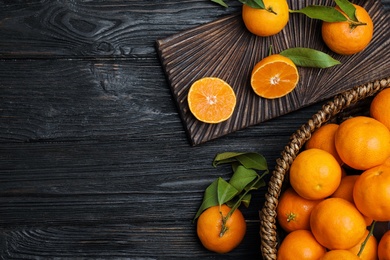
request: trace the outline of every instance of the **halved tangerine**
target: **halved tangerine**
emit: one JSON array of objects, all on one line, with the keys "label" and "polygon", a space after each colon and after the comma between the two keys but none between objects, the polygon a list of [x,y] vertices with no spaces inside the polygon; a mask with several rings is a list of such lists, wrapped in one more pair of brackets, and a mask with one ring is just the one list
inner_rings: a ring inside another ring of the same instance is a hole
[{"label": "halved tangerine", "polygon": [[299,76],[298,71],[296,66],[291,59],[288,58],[279,54],[273,54],[263,59],[255,65],[252,71],[251,76],[251,85],[255,93],[261,97],[265,98],[272,99],[278,98],[286,95],[292,91],[297,85],[299,80]]},{"label": "halved tangerine", "polygon": [[234,91],[230,85],[222,79],[215,77],[204,77],[194,82],[191,86],[188,95],[188,103],[191,113],[200,121],[213,124],[222,122],[228,119],[232,116],[236,103],[236,96]]}]

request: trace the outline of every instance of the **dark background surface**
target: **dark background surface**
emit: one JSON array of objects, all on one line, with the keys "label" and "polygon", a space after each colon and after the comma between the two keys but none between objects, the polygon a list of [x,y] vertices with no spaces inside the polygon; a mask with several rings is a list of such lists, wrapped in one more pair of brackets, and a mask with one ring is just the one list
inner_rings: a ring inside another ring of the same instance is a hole
[{"label": "dark background surface", "polygon": [[[155,47],[156,40],[211,21],[240,10],[239,1],[228,1],[230,7],[226,9],[206,0],[179,1],[172,0],[120,1],[5,0],[0,3],[0,259],[160,259],[261,259],[258,212],[263,203],[264,188],[254,193],[251,207],[242,210],[249,226],[243,244],[227,255],[218,255],[205,250],[198,240],[192,220],[201,202],[204,190],[217,177],[229,178],[231,174],[229,166],[213,168],[211,162],[217,153],[228,151],[254,151],[265,155],[271,170],[292,133],[320,109],[323,102],[194,147],[190,145],[176,108]],[[383,0],[388,10],[389,0]]]}]

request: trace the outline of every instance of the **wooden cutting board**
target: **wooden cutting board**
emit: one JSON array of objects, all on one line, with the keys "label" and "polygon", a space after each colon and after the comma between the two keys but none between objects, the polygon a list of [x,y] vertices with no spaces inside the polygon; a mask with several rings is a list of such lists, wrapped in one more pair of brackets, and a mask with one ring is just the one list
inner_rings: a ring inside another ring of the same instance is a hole
[{"label": "wooden cutting board", "polygon": [[[372,17],[374,24],[374,35],[370,44],[363,52],[350,56],[343,56],[335,54],[326,47],[321,38],[321,21],[312,19],[300,14],[290,14],[289,24],[279,34],[268,37],[259,37],[252,34],[245,28],[240,13],[230,15],[209,23],[173,35],[164,39],[157,40],[156,44],[160,59],[180,115],[191,144],[197,145],[247,127],[259,124],[265,121],[329,98],[352,87],[390,76],[389,25],[390,12],[384,10],[380,0],[359,0],[353,2],[364,7]],[[295,90],[286,96],[278,99],[270,100],[259,97],[252,90],[250,84],[250,74],[253,67],[260,60],[268,55],[270,44],[274,53],[278,53],[286,49],[296,47],[305,47],[323,51],[338,60],[343,64],[327,69],[305,68],[299,67],[300,80]],[[232,86],[237,96],[237,104],[234,113],[230,119],[218,124],[206,124],[195,119],[189,110],[187,102],[187,93],[192,83],[198,79],[207,76],[220,77]],[[316,1],[289,1],[290,9],[296,10],[312,4],[326,5],[330,6],[334,5],[333,0],[318,0]]]}]

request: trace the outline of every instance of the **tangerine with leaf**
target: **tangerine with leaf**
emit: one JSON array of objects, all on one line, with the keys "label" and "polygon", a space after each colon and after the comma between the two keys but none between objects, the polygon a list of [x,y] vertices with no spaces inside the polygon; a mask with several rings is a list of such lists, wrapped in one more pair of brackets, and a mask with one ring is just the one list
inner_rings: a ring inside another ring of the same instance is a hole
[{"label": "tangerine with leaf", "polygon": [[265,37],[274,35],[278,33],[287,25],[289,18],[289,8],[288,4],[286,0],[263,0],[262,3],[259,1],[251,1],[256,3],[253,3],[250,6],[249,3],[243,4],[242,11],[242,17],[245,25],[248,30],[252,33],[256,35]]}]

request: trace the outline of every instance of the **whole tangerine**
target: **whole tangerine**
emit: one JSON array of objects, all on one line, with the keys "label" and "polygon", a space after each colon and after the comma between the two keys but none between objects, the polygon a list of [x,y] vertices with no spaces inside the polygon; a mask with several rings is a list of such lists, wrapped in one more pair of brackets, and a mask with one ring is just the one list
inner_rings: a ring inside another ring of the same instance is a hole
[{"label": "whole tangerine", "polygon": [[340,165],[343,163],[337,152],[335,145],[334,138],[335,140],[335,133],[339,126],[338,124],[334,123],[331,123],[323,125],[314,132],[313,133],[309,140],[305,143],[305,147],[306,149],[315,148],[321,149],[331,153],[340,164]]},{"label": "whole tangerine", "polygon": [[[372,235],[371,234],[365,245],[363,250],[360,254],[359,256],[361,260],[377,260],[378,258],[378,243],[376,238]],[[366,230],[366,232],[362,240],[352,248],[348,249],[348,251],[350,251],[356,255],[360,252],[361,247],[366,238],[370,231]]]},{"label": "whole tangerine", "polygon": [[341,123],[335,134],[335,146],[340,157],[346,165],[358,170],[365,170],[383,163],[390,155],[390,132],[388,128],[377,120],[367,116],[358,116],[347,119]]},{"label": "whole tangerine", "polygon": [[353,196],[355,204],[361,213],[377,221],[390,221],[390,166],[384,164],[369,169],[363,172],[356,181],[354,187],[353,192]]},{"label": "whole tangerine", "polygon": [[[323,22],[322,27],[322,37],[326,45],[333,51],[341,55],[351,55],[359,52],[365,49],[370,42],[373,36],[374,25],[370,16],[366,10],[362,7],[354,4],[356,10],[355,15],[358,21],[358,22],[353,21],[349,20],[340,22]],[[342,12],[345,17],[348,15]],[[340,10],[339,8],[336,9]]]},{"label": "whole tangerine", "polygon": [[366,224],[362,215],[352,203],[340,198],[327,198],[313,208],[310,218],[310,224],[312,233],[319,243],[330,250],[341,249],[348,249],[354,246],[361,241],[364,236],[366,229]]},{"label": "whole tangerine", "polygon": [[281,243],[277,253],[277,260],[293,260],[300,259],[298,260],[313,259],[318,259],[326,253],[326,248],[319,244],[317,240],[316,240],[311,232],[307,230],[297,230],[290,233],[285,237]]},{"label": "whole tangerine", "polygon": [[378,256],[379,260],[390,260],[390,230],[388,230],[381,238],[378,245]]},{"label": "whole tangerine", "polygon": [[338,187],[341,181],[342,173],[341,167],[335,158],[329,153],[323,150],[315,148],[305,150],[299,153],[292,163],[290,169],[289,175],[290,179],[290,184],[299,195],[307,199],[316,200],[323,199],[331,195]]},{"label": "whole tangerine", "polygon": [[288,22],[289,18],[289,9],[288,4],[286,0],[263,0],[264,5],[265,9],[254,8],[244,4],[242,10],[242,17],[245,25],[248,30],[255,35],[264,37],[274,35],[278,33],[285,27]]},{"label": "whole tangerine", "polygon": [[197,234],[204,247],[211,251],[223,254],[232,250],[240,244],[246,232],[246,223],[244,217],[239,209],[235,209],[229,218],[225,219],[231,209],[231,208],[224,204],[220,206],[219,205],[210,207],[201,213],[197,221]]},{"label": "whole tangerine", "polygon": [[371,103],[370,108],[370,113],[371,117],[372,117],[384,124],[389,130],[390,128],[390,88],[387,88],[378,93],[374,98]]},{"label": "whole tangerine", "polygon": [[283,229],[287,232],[291,232],[298,229],[310,230],[310,215],[312,210],[321,200],[309,200],[302,197],[297,194],[294,189],[290,187],[283,192],[279,199],[277,208],[276,209],[278,222]]}]

